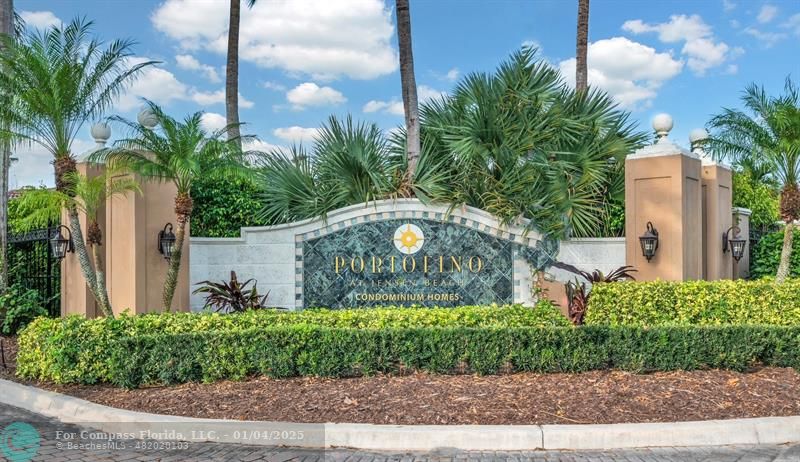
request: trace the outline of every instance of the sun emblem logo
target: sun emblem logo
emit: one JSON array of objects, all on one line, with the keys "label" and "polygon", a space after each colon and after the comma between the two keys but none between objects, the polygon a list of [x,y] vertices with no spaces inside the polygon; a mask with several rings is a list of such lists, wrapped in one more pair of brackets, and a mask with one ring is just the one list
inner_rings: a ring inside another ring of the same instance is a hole
[{"label": "sun emblem logo", "polygon": [[424,235],[422,231],[418,226],[411,224],[404,224],[397,228],[394,234],[394,245],[399,251],[405,254],[413,254],[417,252],[422,248],[424,241]]}]

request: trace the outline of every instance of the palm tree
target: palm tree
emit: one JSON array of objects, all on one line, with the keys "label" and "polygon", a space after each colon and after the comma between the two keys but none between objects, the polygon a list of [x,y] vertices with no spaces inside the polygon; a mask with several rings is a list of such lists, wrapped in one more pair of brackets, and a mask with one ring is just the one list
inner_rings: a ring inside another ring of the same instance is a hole
[{"label": "palm tree", "polygon": [[111,119],[126,126],[132,132],[130,137],[116,141],[113,147],[96,152],[89,158],[93,161],[104,162],[115,168],[121,168],[151,180],[174,183],[178,192],[175,198],[176,228],[176,238],[163,291],[163,310],[170,311],[179,273],[186,228],[193,210],[191,191],[192,184],[197,178],[210,176],[223,177],[246,174],[248,170],[243,168],[245,158],[253,153],[242,153],[237,146],[241,139],[222,139],[229,131],[229,125],[209,134],[201,127],[202,112],[189,115],[181,122],[164,113],[155,103],[147,101],[147,105],[157,124],[155,128],[146,127],[138,123],[117,116]]},{"label": "palm tree", "polygon": [[413,183],[420,154],[420,126],[417,93],[414,70],[410,16],[409,0],[396,0],[397,27],[402,93],[404,108],[407,140],[406,145],[408,164],[405,180],[409,183]]},{"label": "palm tree", "polygon": [[[0,293],[5,293],[8,281],[7,257],[8,205],[9,173],[11,152],[11,144],[7,136],[0,136]],[[0,36],[11,39],[14,35],[14,25],[13,0],[0,0]]]},{"label": "palm tree", "polygon": [[588,39],[589,5],[589,0],[578,0],[577,38],[576,53],[576,90],[581,91],[586,90],[588,83],[587,57]]},{"label": "palm tree", "polygon": [[783,94],[776,97],[767,95],[763,87],[752,84],[747,87],[742,97],[743,106],[751,115],[743,111],[725,108],[721,113],[713,117],[709,123],[712,134],[709,145],[715,157],[722,159],[729,159],[738,164],[747,165],[767,165],[772,176],[780,185],[780,214],[785,223],[783,244],[780,261],[776,276],[776,282],[783,282],[789,274],[795,221],[800,217],[800,190],[797,183],[800,178],[800,92],[791,79],[787,77]]},{"label": "palm tree", "polygon": [[[228,138],[236,141],[241,149],[238,106],[238,73],[239,61],[238,57],[239,41],[240,17],[240,0],[230,0],[229,23],[227,53],[226,76],[226,119],[229,127]],[[257,0],[248,0],[248,6],[252,8]]]},{"label": "palm tree", "polygon": [[[71,182],[76,168],[76,161],[71,149],[74,138],[88,120],[97,120],[112,105],[123,90],[139,75],[143,68],[154,63],[149,61],[130,66],[128,60],[132,55],[133,42],[129,40],[116,40],[108,44],[90,36],[92,23],[77,18],[65,26],[56,26],[42,32],[29,32],[17,41],[4,37],[0,58],[0,117],[10,129],[5,133],[18,141],[40,145],[54,156],[56,190],[69,195],[73,186]],[[101,296],[96,283],[97,279],[84,244],[77,209],[74,205],[67,205],[67,211],[75,248],[85,280],[96,300],[102,304]]]}]

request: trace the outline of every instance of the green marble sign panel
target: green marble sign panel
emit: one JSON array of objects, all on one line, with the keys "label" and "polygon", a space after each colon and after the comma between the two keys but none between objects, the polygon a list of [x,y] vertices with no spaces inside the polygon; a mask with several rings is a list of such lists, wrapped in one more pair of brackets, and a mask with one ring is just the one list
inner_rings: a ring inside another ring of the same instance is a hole
[{"label": "green marble sign panel", "polygon": [[498,303],[513,303],[513,257],[514,243],[455,222],[444,222],[427,219],[392,219],[383,221],[360,223],[302,243],[303,273],[303,306],[333,308],[390,305],[450,306]]}]

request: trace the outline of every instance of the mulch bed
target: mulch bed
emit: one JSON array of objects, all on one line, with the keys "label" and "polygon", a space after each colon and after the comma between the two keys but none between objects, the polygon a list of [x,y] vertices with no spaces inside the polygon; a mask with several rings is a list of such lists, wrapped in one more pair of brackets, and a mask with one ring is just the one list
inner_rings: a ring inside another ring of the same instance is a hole
[{"label": "mulch bed", "polygon": [[[660,422],[800,415],[800,373],[790,368],[764,368],[746,373],[714,370],[634,374],[618,371],[597,371],[578,374],[544,374],[524,373],[496,376],[447,376],[418,373],[405,376],[380,376],[345,379],[313,378],[274,379],[259,377],[239,382],[224,381],[211,384],[195,384],[126,390],[104,385],[87,386],[38,383],[34,385],[114,407],[154,413],[209,418],[306,422],[354,422],[384,424],[562,424]],[[16,350],[5,341],[6,359]],[[9,372],[0,372],[0,376],[10,378]]]}]

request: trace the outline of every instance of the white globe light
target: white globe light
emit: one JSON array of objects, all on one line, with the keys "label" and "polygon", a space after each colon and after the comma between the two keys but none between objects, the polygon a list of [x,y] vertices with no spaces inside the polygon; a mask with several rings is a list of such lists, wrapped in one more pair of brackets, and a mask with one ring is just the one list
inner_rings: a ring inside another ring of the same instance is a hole
[{"label": "white globe light", "polygon": [[689,135],[689,140],[691,144],[693,144],[707,140],[709,136],[708,132],[702,128],[698,128],[691,131]]},{"label": "white globe light", "polygon": [[154,113],[151,109],[146,107],[139,112],[137,116],[137,121],[143,126],[150,129],[154,128],[158,123],[158,121]]},{"label": "white globe light", "polygon": [[91,135],[96,142],[104,144],[111,136],[111,128],[105,123],[100,122],[93,125],[90,130]]},{"label": "white globe light", "polygon": [[672,117],[668,114],[664,113],[660,113],[655,116],[652,121],[652,126],[658,136],[666,136],[673,127],[673,121]]}]

